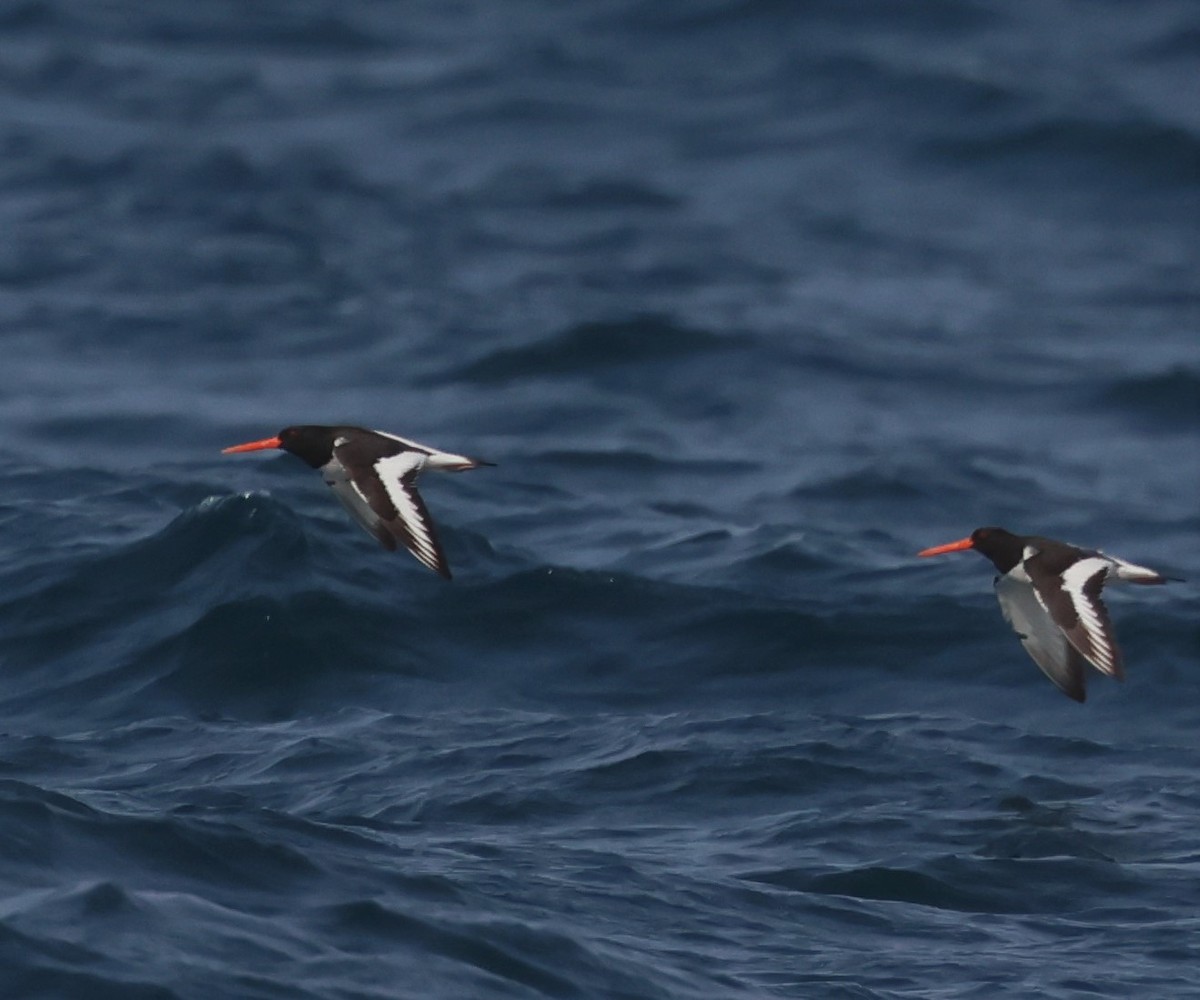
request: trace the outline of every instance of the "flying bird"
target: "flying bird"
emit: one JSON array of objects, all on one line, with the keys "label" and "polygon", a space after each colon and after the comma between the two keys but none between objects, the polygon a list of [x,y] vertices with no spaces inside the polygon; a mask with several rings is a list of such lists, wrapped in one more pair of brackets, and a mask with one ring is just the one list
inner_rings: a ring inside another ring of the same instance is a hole
[{"label": "flying bird", "polygon": [[1085,663],[1118,680],[1124,680],[1123,660],[1108,612],[1099,596],[1107,581],[1155,585],[1175,579],[1125,560],[1044,537],[1017,535],[999,527],[982,527],[963,539],[923,550],[917,554],[923,558],[972,548],[992,561],[998,572],[994,585],[1004,617],[1020,637],[1025,650],[1058,688],[1079,703],[1085,700]]},{"label": "flying bird", "polygon": [[402,544],[418,561],[448,580],[452,576],[428,510],[416,489],[416,480],[425,469],[457,472],[495,464],[442,451],[394,435],[354,426],[301,425],[284,428],[277,436],[222,449],[225,454],[271,449],[286,450],[322,473],[323,478],[357,523],[391,552]]}]

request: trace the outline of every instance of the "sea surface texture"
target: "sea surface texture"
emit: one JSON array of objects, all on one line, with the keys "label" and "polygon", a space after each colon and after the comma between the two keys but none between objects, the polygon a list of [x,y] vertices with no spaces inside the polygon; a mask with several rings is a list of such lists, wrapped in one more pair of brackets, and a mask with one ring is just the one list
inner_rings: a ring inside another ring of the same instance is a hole
[{"label": "sea surface texture", "polygon": [[[1197,998],[1200,986],[1200,6],[1192,0],[580,0],[162,0],[5,0],[0,6],[0,993],[5,1000],[771,1000],[775,998]],[[985,524],[1064,539],[1154,567],[1185,581],[1105,592],[1128,665],[1124,684],[1091,671],[1087,703],[1070,702],[1043,677],[999,614],[991,564],[971,551],[924,561],[914,554]],[[358,530],[314,471],[284,452],[219,453],[299,422],[373,426],[497,464],[420,482],[455,573],[449,583]]]}]

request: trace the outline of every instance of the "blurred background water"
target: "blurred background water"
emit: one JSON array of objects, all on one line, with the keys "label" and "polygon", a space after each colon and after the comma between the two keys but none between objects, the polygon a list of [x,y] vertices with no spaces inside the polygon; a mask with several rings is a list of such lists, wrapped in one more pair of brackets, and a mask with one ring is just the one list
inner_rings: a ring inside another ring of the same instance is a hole
[{"label": "blurred background water", "polygon": [[[14,0],[0,4],[0,445],[8,472],[0,504],[0,992],[19,998],[788,997],[1195,997],[1200,935],[1197,565],[1200,558],[1200,13],[1193,2],[626,0],[480,2]],[[988,563],[972,555],[921,563],[914,551],[993,523],[1100,547],[1192,581],[1108,598],[1130,668],[1124,686],[1095,675],[1084,707],[1045,682],[998,614]],[[389,556],[350,523],[314,474],[290,456],[222,458],[220,448],[303,422],[357,422],[496,461],[497,468],[423,482],[457,578],[447,585],[405,555]]]}]

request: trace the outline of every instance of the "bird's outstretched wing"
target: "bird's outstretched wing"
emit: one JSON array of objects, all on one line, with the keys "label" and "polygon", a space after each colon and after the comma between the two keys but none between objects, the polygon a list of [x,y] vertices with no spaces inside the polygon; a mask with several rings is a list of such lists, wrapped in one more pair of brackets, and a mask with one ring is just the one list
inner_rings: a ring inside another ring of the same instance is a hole
[{"label": "bird's outstretched wing", "polygon": [[335,443],[332,460],[322,470],[325,480],[357,522],[386,548],[393,551],[400,543],[420,562],[446,579],[452,577],[432,520],[415,484],[427,457],[424,453],[402,449],[391,455],[366,454],[350,440]]},{"label": "bird's outstretched wing", "polygon": [[1031,581],[1036,597],[1075,649],[1100,671],[1119,680],[1124,680],[1123,659],[1108,612],[1101,599],[1101,591],[1114,565],[1107,557],[1095,553],[1081,552],[1080,557],[1063,566],[1043,559],[1037,553],[1024,561],[1023,565]]},{"label": "bird's outstretched wing", "polygon": [[1064,693],[1078,702],[1083,702],[1086,696],[1084,661],[1038,599],[1031,584],[1005,575],[996,578],[995,589],[1004,617],[1020,637],[1022,645],[1045,675]]}]

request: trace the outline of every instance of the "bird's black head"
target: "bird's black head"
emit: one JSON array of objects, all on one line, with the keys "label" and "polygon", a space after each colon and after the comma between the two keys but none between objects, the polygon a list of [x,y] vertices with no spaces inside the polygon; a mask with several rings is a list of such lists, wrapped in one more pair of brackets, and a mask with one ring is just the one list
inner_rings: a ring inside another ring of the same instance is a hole
[{"label": "bird's black head", "polygon": [[976,550],[991,560],[1001,573],[1006,573],[1020,562],[1024,547],[1024,540],[1002,528],[996,527],[984,527],[976,529],[969,537],[923,550],[918,555],[922,557],[932,556],[972,549]]},{"label": "bird's black head", "polygon": [[1020,563],[1025,546],[1024,540],[1003,528],[991,526],[978,528],[970,535],[971,546],[992,561],[1000,573],[1006,573]]},{"label": "bird's black head", "polygon": [[279,442],[278,447],[298,457],[314,468],[320,468],[331,460],[338,428],[324,425],[296,425],[284,428],[277,436]]}]

